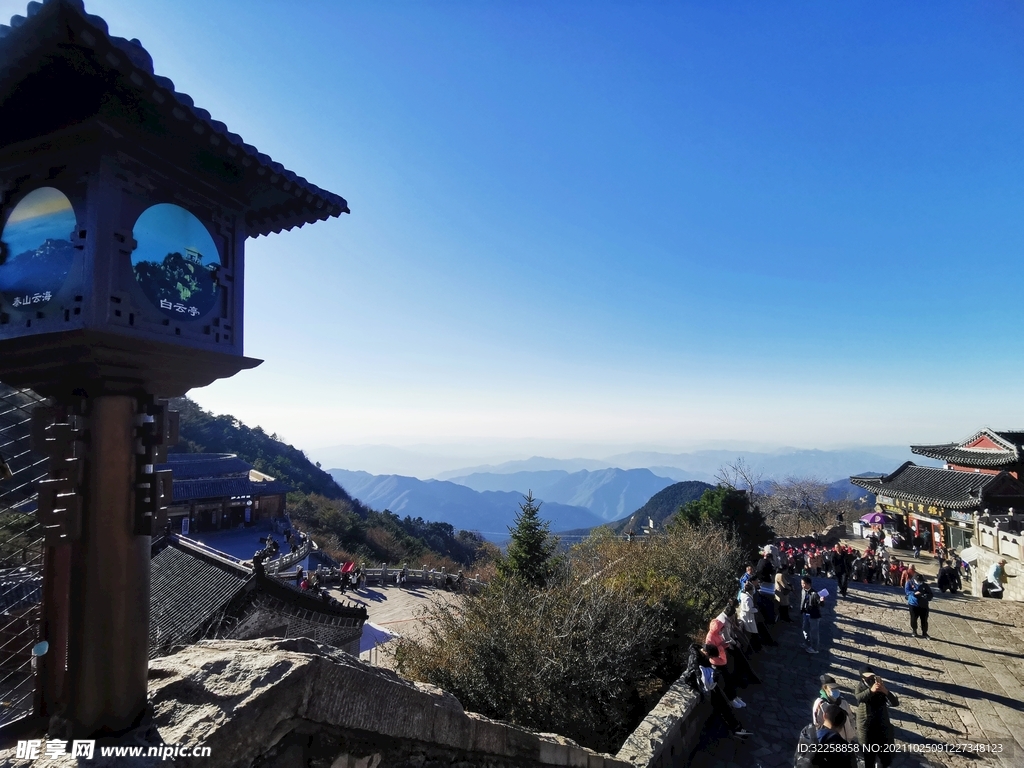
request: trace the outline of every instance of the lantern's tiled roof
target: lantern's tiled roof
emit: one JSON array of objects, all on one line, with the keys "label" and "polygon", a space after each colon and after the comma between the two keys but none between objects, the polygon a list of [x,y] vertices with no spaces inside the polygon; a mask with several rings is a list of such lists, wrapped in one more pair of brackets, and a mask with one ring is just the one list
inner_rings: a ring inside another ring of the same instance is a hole
[{"label": "lantern's tiled roof", "polygon": [[260,497],[286,494],[294,490],[290,485],[277,481],[255,482],[247,478],[228,477],[220,478],[189,480],[173,480],[173,503],[178,503],[195,500],[237,497]]},{"label": "lantern's tiled roof", "polygon": [[[969,467],[990,468],[1007,467],[1024,462],[1024,432],[1017,430],[994,430],[986,428],[977,432],[967,439],[957,443],[911,446],[911,450],[915,453],[956,465]],[[985,448],[967,447],[981,438],[987,438],[998,448]]]},{"label": "lantern's tiled roof", "polygon": [[1024,497],[1024,485],[1006,473],[990,474],[918,466],[908,461],[892,473],[882,477],[850,476],[850,482],[875,494],[918,503],[934,504],[950,509],[969,509],[980,505],[983,499],[998,488],[1000,495],[1014,495]]},{"label": "lantern's tiled roof", "polygon": [[[25,16],[13,16],[8,27],[0,24],[0,97],[16,91],[23,79],[36,72],[39,64],[64,56],[78,74],[101,81],[103,88],[130,95],[134,107],[128,111],[138,113],[154,135],[167,136],[167,143],[186,142],[202,155],[199,166],[215,167],[217,178],[233,185],[232,192],[245,202],[248,234],[254,236],[278,232],[350,212],[346,200],[309,182],[255,148],[195,104],[190,95],[177,91],[171,79],[155,74],[151,56],[139,41],[110,36],[106,22],[101,17],[87,13],[81,0],[47,0],[29,3]],[[88,116],[85,96],[81,103],[68,107],[73,120]],[[39,93],[32,104],[45,96]],[[17,114],[3,119],[20,119]]]}]

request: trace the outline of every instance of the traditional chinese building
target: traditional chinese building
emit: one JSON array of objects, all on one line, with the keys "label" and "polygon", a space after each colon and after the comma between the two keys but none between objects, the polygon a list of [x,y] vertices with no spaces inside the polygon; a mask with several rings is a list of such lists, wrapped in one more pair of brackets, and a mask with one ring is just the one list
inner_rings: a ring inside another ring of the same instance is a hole
[{"label": "traditional chinese building", "polygon": [[199,543],[172,535],[156,540],[153,545],[150,637],[150,657],[159,656],[206,638],[251,639],[261,637],[307,637],[358,655],[360,638],[367,613],[365,608],[331,599],[325,600],[271,576],[257,573],[248,565]]},{"label": "traditional chinese building", "polygon": [[926,467],[907,462],[890,474],[880,477],[858,476],[850,478],[851,482],[875,494],[878,507],[896,518],[900,526],[927,538],[927,549],[933,551],[940,546],[952,547],[958,551],[971,546],[977,534],[978,516],[1008,514],[1013,508],[1024,509],[1024,486],[1020,479],[1024,464],[1024,432],[983,429],[960,443],[910,446],[915,453],[946,462],[944,467]]},{"label": "traditional chinese building", "polygon": [[286,494],[292,490],[290,486],[256,470],[248,463],[233,454],[180,453],[168,455],[168,462],[157,468],[173,470],[173,499],[164,516],[157,521],[157,530],[163,530],[169,522],[173,532],[207,531],[255,524],[284,514]]}]

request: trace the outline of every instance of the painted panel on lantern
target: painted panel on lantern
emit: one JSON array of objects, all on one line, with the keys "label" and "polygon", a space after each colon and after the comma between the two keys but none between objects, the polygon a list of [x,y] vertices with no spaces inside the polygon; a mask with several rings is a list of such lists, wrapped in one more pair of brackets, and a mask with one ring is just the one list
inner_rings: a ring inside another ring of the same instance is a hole
[{"label": "painted panel on lantern", "polygon": [[4,227],[2,237],[3,250],[0,256],[0,293],[6,306],[22,311],[40,309],[51,301],[67,279],[73,265],[75,252],[72,239],[76,226],[76,216],[69,200],[63,193],[53,187],[44,187],[30,192],[15,206]]},{"label": "painted panel on lantern", "polygon": [[196,320],[209,312],[216,304],[219,290],[216,275],[220,262],[218,250],[207,228],[194,214],[177,205],[162,203],[153,206],[144,211],[135,224],[133,234],[137,246],[132,256],[133,270],[137,281],[148,299],[166,315],[182,320]]}]

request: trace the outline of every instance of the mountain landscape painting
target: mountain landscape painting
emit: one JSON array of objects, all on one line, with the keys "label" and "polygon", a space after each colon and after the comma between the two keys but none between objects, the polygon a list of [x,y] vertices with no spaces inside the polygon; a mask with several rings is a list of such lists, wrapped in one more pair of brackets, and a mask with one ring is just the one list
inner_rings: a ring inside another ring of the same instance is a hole
[{"label": "mountain landscape painting", "polygon": [[133,269],[137,281],[149,300],[165,314],[178,319],[195,319],[204,315],[213,308],[217,300],[218,288],[215,273],[220,265],[219,253],[210,233],[197,217],[185,209],[173,204],[157,204],[147,209],[139,218],[132,232],[138,245],[132,256]]},{"label": "mountain landscape painting", "polygon": [[64,284],[72,268],[75,253],[71,240],[76,224],[75,213],[68,198],[60,191],[50,186],[31,191],[15,207],[7,221],[2,234],[3,254],[0,258],[0,293],[4,300],[4,305],[15,309],[38,308],[49,303]]}]

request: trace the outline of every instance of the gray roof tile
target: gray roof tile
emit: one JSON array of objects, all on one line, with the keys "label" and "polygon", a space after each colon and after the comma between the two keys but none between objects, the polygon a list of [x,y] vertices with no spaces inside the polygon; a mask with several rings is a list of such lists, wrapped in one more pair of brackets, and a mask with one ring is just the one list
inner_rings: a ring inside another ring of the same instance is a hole
[{"label": "gray roof tile", "polygon": [[203,628],[221,612],[225,611],[232,600],[241,594],[252,575],[243,568],[219,562],[202,554],[168,545],[152,558],[151,575],[150,621],[150,650],[192,642]]},{"label": "gray roof tile", "polygon": [[233,476],[247,476],[253,466],[233,454],[187,454],[169,454],[167,463],[156,467],[160,470],[171,469],[176,482],[180,480],[209,479]]}]

